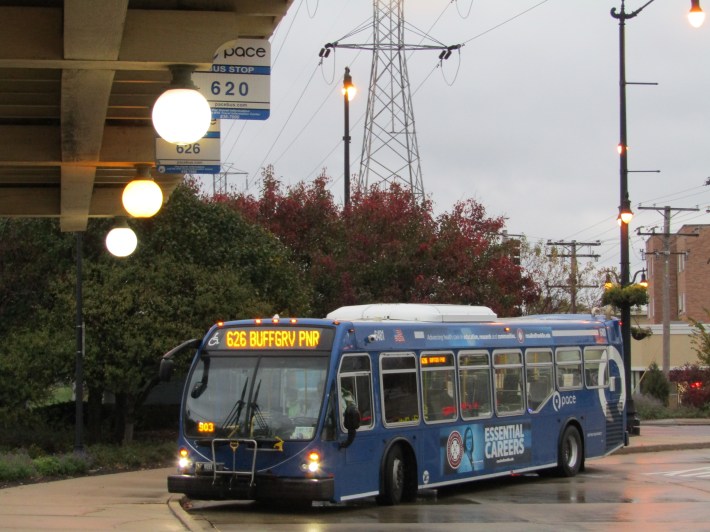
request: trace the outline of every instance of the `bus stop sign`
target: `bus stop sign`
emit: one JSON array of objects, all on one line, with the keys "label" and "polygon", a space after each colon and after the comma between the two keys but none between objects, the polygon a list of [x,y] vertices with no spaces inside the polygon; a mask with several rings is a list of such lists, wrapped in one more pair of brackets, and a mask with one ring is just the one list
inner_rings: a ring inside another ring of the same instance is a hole
[{"label": "bus stop sign", "polygon": [[193,72],[193,80],[199,91],[210,103],[213,118],[229,119],[266,120],[270,113],[270,87],[271,55],[270,44],[267,40],[255,39],[239,39],[224,43],[214,54],[211,72]]}]

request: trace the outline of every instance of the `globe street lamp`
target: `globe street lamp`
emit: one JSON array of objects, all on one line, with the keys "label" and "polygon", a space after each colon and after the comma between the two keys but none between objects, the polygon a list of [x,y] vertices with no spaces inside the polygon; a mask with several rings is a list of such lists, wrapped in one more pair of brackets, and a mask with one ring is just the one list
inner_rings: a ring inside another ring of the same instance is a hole
[{"label": "globe street lamp", "polygon": [[137,175],[135,179],[128,183],[123,192],[122,197],[122,203],[125,210],[132,216],[138,218],[144,218],[151,217],[159,211],[163,203],[163,196],[161,188],[155,182],[150,174],[151,166],[142,164],[137,166]]},{"label": "globe street lamp", "polygon": [[351,139],[350,135],[349,116],[349,101],[354,98],[357,88],[353,85],[349,67],[345,67],[345,71],[343,81],[342,93],[344,97],[344,134],[343,138],[344,144],[344,184],[345,188],[344,195],[344,202],[346,206],[349,205],[350,197],[350,143]]},{"label": "globe street lamp", "polygon": [[153,125],[160,136],[166,141],[176,144],[193,144],[202,138],[207,132],[211,123],[211,110],[208,102],[193,83],[191,75],[196,67],[189,65],[170,65],[172,79],[169,89],[160,95],[153,106],[152,117]]},{"label": "globe street lamp", "polygon": [[[656,0],[650,0],[637,9],[631,12],[626,12],[624,0],[621,0],[621,7],[618,12],[615,7],[611,9],[611,16],[619,21],[619,101],[620,123],[620,140],[618,145],[620,174],[620,199],[618,220],[620,227],[620,283],[622,288],[629,285],[630,272],[629,253],[629,224],[633,216],[628,191],[628,176],[626,104],[625,39],[625,21],[635,17],[643,10]],[[622,343],[624,351],[625,377],[626,390],[631,391],[631,353],[630,304],[624,303],[620,306]],[[636,416],[635,407],[630,393],[627,402],[627,426],[632,434],[640,434],[640,428]],[[698,0],[691,0],[691,9],[688,17],[696,28],[701,24],[704,16]]]},{"label": "globe street lamp", "polygon": [[111,254],[117,257],[126,257],[132,254],[135,250],[137,246],[137,238],[133,230],[129,227],[125,218],[119,217],[116,221],[116,225],[108,233],[105,241],[106,247]]}]

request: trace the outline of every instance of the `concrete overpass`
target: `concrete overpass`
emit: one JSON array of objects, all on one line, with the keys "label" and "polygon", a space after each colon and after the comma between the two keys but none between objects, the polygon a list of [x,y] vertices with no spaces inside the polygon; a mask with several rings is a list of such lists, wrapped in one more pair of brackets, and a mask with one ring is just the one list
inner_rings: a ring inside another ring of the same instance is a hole
[{"label": "concrete overpass", "polygon": [[[136,164],[154,164],[155,134],[151,121],[151,107],[172,79],[168,67],[173,64],[194,64],[198,70],[209,70],[213,54],[222,43],[238,38],[269,38],[294,0],[0,0],[0,217],[59,217],[61,231],[85,231],[89,218],[126,216],[120,200],[124,185],[135,176]],[[153,174],[167,198],[182,176]]]}]

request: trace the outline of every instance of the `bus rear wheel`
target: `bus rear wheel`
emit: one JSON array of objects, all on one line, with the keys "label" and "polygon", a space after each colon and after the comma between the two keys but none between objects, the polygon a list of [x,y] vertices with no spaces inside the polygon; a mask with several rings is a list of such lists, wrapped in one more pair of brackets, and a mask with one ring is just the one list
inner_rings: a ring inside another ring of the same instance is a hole
[{"label": "bus rear wheel", "polygon": [[577,428],[569,424],[565,429],[559,443],[558,454],[558,462],[557,471],[560,476],[567,477],[573,477],[580,471],[583,461],[583,452],[581,436]]}]

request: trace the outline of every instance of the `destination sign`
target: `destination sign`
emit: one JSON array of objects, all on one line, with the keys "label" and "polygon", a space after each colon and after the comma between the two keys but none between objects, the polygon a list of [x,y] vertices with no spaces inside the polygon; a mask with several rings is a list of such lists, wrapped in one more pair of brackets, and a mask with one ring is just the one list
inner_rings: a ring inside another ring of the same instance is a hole
[{"label": "destination sign", "polygon": [[420,360],[422,366],[453,366],[453,358],[451,354],[440,354],[438,355],[422,355]]},{"label": "destination sign", "polygon": [[231,350],[307,350],[328,349],[332,346],[333,330],[315,327],[250,327],[252,328],[228,329],[217,329],[208,342],[208,348],[215,347]]}]

